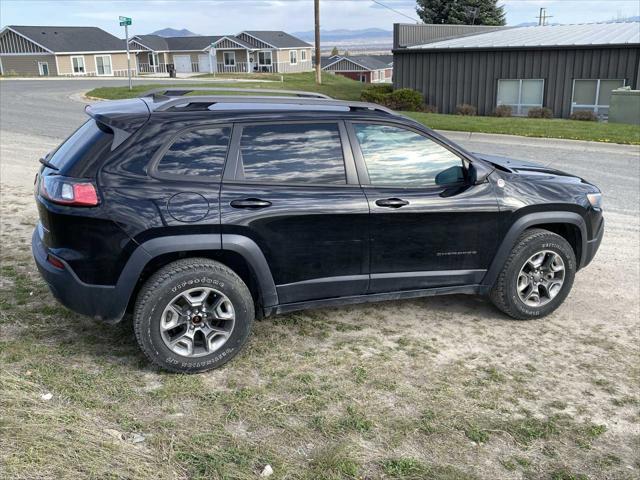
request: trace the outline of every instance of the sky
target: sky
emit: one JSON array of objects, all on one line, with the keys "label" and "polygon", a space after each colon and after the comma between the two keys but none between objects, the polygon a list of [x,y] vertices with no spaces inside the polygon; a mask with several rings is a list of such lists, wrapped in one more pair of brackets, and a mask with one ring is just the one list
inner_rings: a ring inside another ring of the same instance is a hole
[{"label": "sky", "polygon": [[[123,27],[118,27],[118,15],[133,17],[132,34],[145,34],[165,27],[186,28],[198,34],[232,34],[244,30],[284,30],[290,32],[313,30],[313,0],[90,0],[0,0],[0,26],[13,25],[96,26],[123,38]],[[535,22],[540,7],[546,7],[551,23],[588,23],[640,15],[640,0],[500,0],[506,11],[508,25],[515,25],[526,22]],[[342,29],[382,28],[390,31],[394,22],[410,22],[417,17],[414,0],[377,0],[399,12],[394,12],[370,0],[321,0],[321,27],[328,30]]]}]

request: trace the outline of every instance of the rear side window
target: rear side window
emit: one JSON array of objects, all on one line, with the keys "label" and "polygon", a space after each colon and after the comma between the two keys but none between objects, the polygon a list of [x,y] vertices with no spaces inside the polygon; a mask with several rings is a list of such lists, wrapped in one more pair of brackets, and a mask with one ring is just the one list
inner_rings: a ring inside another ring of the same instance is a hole
[{"label": "rear side window", "polygon": [[243,171],[239,175],[248,181],[271,183],[332,184],[346,184],[346,176],[339,128],[337,124],[325,123],[316,124],[294,124],[245,126],[242,131],[241,142],[241,156]]},{"label": "rear side window", "polygon": [[86,122],[77,130],[63,143],[58,148],[48,160],[52,164],[57,167],[60,173],[64,174],[78,162],[89,161],[93,161],[104,148],[111,145],[114,136],[108,131],[107,127],[100,129],[95,120],[91,119]]},{"label": "rear side window", "polygon": [[196,176],[220,179],[224,165],[231,131],[230,127],[219,127],[188,131],[181,134],[171,145],[157,165],[157,172],[163,176]]}]

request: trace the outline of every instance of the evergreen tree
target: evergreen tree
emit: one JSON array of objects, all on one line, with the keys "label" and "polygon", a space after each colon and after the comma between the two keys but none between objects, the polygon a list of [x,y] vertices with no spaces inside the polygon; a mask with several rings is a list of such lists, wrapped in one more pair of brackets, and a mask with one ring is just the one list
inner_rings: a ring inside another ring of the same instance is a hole
[{"label": "evergreen tree", "polygon": [[504,8],[498,5],[498,0],[417,0],[417,13],[424,22],[430,24],[494,25],[505,25],[506,22]]},{"label": "evergreen tree", "polygon": [[331,56],[334,56],[339,55],[339,51],[337,47],[338,46],[334,46],[331,52]]}]

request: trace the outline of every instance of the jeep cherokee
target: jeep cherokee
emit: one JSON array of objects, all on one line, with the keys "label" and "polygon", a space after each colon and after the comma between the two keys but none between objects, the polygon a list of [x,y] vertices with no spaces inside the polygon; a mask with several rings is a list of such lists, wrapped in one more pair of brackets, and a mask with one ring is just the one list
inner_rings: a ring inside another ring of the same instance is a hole
[{"label": "jeep cherokee", "polygon": [[117,322],[130,312],[139,346],[152,363],[174,372],[197,372],[218,367],[233,358],[247,340],[254,318],[311,308],[447,294],[487,294],[498,308],[516,320],[542,317],[557,309],[570,292],[576,271],[591,262],[604,234],[600,190],[581,178],[543,166],[468,152],[423,125],[376,104],[340,101],[306,92],[260,90],[263,96],[234,95],[227,89],[157,89],[135,99],[103,102],[87,106],[88,121],[43,160],[34,185],[40,220],[33,234],[32,249],[37,265],[55,297],[71,310],[109,322]]}]

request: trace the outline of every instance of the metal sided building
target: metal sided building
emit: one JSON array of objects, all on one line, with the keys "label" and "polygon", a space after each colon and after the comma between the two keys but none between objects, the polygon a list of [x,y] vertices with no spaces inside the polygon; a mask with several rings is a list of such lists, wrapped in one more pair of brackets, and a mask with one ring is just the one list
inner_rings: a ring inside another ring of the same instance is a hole
[{"label": "metal sided building", "polygon": [[499,105],[510,105],[514,115],[526,115],[531,107],[549,107],[555,117],[568,117],[576,110],[590,110],[602,117],[607,117],[611,90],[628,85],[633,89],[640,89],[640,22],[566,25],[502,28],[491,31],[452,31],[448,39],[433,33],[434,25],[394,25],[394,87],[415,89],[423,93],[426,104],[436,106],[440,113],[455,113],[457,104],[470,104],[476,107],[479,115],[491,115]]}]

